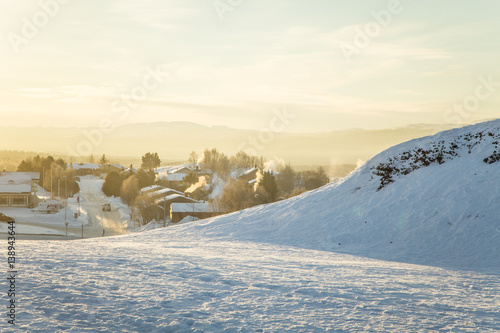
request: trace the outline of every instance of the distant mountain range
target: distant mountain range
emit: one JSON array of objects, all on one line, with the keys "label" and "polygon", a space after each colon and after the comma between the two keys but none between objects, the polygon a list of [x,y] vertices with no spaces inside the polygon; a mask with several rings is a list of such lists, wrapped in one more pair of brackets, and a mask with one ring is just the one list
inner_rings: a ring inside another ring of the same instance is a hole
[{"label": "distant mountain range", "polygon": [[242,130],[225,127],[210,127],[188,122],[158,122],[130,124],[117,127],[106,134],[96,128],[16,127],[0,127],[0,150],[21,150],[68,155],[78,153],[83,156],[88,156],[91,148],[94,155],[139,157],[146,152],[157,152],[163,160],[187,160],[191,151],[201,152],[207,148],[217,148],[227,154],[233,154],[241,150],[271,159],[277,157],[296,165],[326,165],[350,163],[355,164],[359,160],[366,160],[378,153],[396,144],[456,127],[452,125],[430,125],[422,124],[399,128],[376,130],[353,129],[319,133],[273,133],[265,130],[261,131]]}]

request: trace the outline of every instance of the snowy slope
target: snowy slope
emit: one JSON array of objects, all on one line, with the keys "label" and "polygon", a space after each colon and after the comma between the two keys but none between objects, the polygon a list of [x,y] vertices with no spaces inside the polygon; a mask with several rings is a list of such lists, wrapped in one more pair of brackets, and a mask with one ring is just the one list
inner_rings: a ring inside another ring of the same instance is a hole
[{"label": "snowy slope", "polygon": [[[268,244],[204,238],[179,241],[178,234],[155,230],[143,234],[66,242],[58,241],[44,242],[26,241],[19,248],[19,277],[16,294],[19,303],[18,324],[21,332],[291,332],[497,332],[500,328],[500,283],[498,276],[373,260],[346,255]],[[14,332],[2,319],[0,332]]]},{"label": "snowy slope", "polygon": [[382,152],[345,179],[317,190],[289,200],[179,227],[178,236],[230,238],[346,253],[381,259],[461,269],[479,269],[498,272],[500,265],[500,162],[488,164],[495,152],[499,152],[500,130],[500,120],[439,133],[434,136],[413,140]]}]

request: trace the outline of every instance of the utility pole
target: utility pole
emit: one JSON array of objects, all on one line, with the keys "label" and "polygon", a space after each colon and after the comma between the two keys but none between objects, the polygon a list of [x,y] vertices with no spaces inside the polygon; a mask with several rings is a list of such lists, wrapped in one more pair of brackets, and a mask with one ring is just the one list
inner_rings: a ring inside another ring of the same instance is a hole
[{"label": "utility pole", "polygon": [[64,177],[66,181],[66,186],[65,201],[65,222],[67,219],[67,210],[68,200],[67,185],[67,176],[64,176]]},{"label": "utility pole", "polygon": [[53,182],[52,173],[53,175],[52,171],[53,170],[52,168],[52,164],[51,166],[51,173],[50,184],[51,200],[53,200]]}]

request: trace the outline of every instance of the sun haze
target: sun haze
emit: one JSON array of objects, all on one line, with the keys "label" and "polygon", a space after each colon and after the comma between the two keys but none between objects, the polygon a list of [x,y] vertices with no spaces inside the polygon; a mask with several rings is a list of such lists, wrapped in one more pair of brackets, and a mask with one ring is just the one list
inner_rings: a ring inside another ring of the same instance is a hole
[{"label": "sun haze", "polygon": [[99,1],[48,1],[3,2],[0,14],[0,30],[4,38],[0,39],[0,89],[2,126],[99,127],[104,118],[117,126],[136,122],[187,121],[206,125],[258,130],[268,125],[275,111],[286,109],[297,117],[286,128],[286,132],[314,132],[353,128],[378,129],[418,123],[447,124],[464,124],[498,117],[500,74],[497,64],[500,48],[498,14],[500,3],[492,1],[466,2],[446,1],[327,1],[233,1],[159,0],[141,1],[121,0]]}]

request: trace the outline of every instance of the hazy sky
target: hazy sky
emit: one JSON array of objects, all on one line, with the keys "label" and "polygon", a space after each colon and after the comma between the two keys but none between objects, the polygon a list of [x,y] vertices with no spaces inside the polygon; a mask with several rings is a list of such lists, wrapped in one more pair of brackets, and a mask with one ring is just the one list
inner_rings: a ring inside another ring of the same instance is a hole
[{"label": "hazy sky", "polygon": [[[267,0],[28,0],[17,1],[0,0],[0,125],[34,126],[98,126],[103,119],[112,121],[114,125],[138,122],[173,121],[190,121],[203,124],[258,129],[270,126],[277,110],[295,115],[286,127],[286,131],[322,131],[347,128],[383,128],[415,123],[464,123],[498,117],[500,113],[500,23],[500,1],[494,0],[403,0],[399,1]],[[159,73],[155,81],[151,71]]]}]

